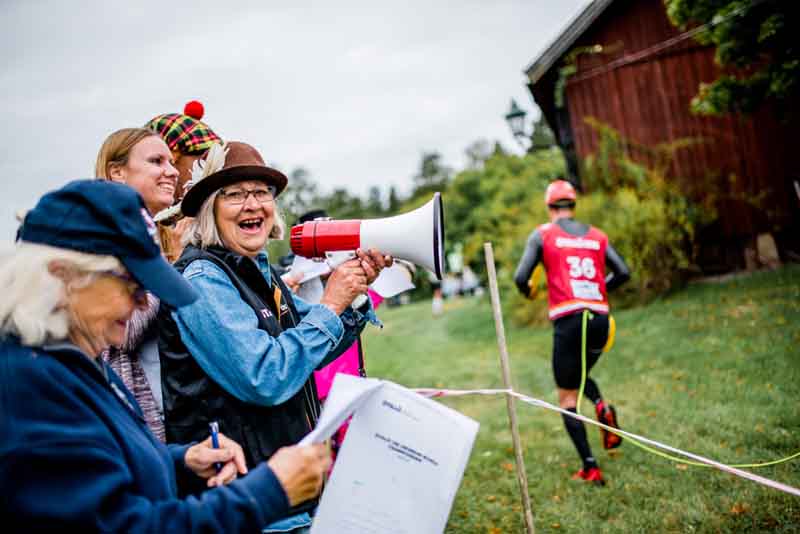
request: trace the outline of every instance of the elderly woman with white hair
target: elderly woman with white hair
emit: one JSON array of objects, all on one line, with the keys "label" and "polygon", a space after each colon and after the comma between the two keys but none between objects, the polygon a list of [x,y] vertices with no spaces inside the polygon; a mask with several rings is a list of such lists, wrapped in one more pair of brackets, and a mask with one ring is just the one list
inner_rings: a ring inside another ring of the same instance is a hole
[{"label": "elderly woman with white hair", "polygon": [[[146,305],[145,290],[152,292],[168,305],[178,309],[196,300],[196,293],[162,257],[155,239],[156,230],[139,195],[126,185],[86,179],[74,182],[44,196],[23,221],[16,248],[0,260],[0,408],[4,434],[0,444],[0,510],[4,532],[57,530],[88,532],[251,532],[287,514],[289,507],[317,495],[330,460],[325,446],[284,448],[268,461],[247,470],[242,448],[222,434],[218,449],[206,435],[192,446],[164,445],[149,431],[134,397],[99,355],[110,345],[122,342],[131,313]],[[216,488],[198,497],[178,498],[178,481],[194,478]]]},{"label": "elderly woman with white hair", "polygon": [[[284,174],[266,165],[255,147],[239,142],[215,145],[193,173],[192,181],[180,207],[184,215],[195,218],[184,234],[187,245],[175,266],[201,297],[192,305],[171,311],[164,308],[159,312],[160,352],[167,442],[199,440],[213,420],[232,438],[241,443],[249,466],[269,459],[278,448],[298,441],[312,429],[318,417],[319,403],[312,371],[332,361],[352,344],[373,312],[368,302],[358,311],[350,307],[356,296],[364,294],[381,269],[391,264],[392,258],[375,251],[357,251],[357,257],[338,266],[331,275],[319,304],[309,304],[294,296],[270,266],[265,248],[269,238],[282,238],[284,228],[274,200],[288,184]],[[280,525],[268,527],[267,531],[287,532],[309,526],[309,514],[299,513]]]}]

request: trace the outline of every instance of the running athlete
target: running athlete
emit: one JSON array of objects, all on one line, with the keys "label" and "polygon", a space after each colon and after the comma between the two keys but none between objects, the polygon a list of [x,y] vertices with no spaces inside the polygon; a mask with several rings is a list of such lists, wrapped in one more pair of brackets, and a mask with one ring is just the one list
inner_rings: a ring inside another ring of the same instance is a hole
[{"label": "running athlete", "polygon": [[[549,317],[554,326],[553,370],[561,408],[575,413],[581,376],[582,311],[589,310],[586,335],[586,378],[583,392],[594,404],[598,420],[611,427],[619,428],[614,408],[603,400],[596,382],[587,375],[599,358],[609,338],[609,310],[607,291],[616,288],[630,278],[629,270],[620,254],[609,244],[607,236],[599,229],[573,219],[577,193],[569,182],[558,180],[548,186],[545,196],[551,222],[540,226],[529,236],[526,247],[515,274],[516,287],[527,297],[533,298],[536,288],[528,285],[537,264],[543,263],[547,276],[549,307]],[[562,415],[566,429],[582,460],[584,466],[572,477],[599,485],[605,483],[597,462],[592,454],[583,423],[577,419]],[[622,437],[601,428],[604,449],[612,449],[621,445]],[[606,268],[612,271],[606,276]]]}]

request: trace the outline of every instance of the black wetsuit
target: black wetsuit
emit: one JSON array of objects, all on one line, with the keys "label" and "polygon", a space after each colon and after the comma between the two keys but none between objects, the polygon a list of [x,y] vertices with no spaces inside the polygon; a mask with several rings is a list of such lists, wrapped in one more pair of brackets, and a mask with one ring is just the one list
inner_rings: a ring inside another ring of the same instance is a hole
[{"label": "black wetsuit", "polygon": [[[582,372],[581,365],[582,309],[578,309],[571,313],[560,317],[554,320],[554,335],[552,365],[556,385],[561,389],[574,390],[579,388]],[[604,406],[598,385],[587,374],[598,360],[607,341],[609,329],[609,318],[605,314],[592,312],[587,322],[586,345],[586,372],[585,395],[597,406]],[[530,291],[528,283],[534,270],[544,257],[543,238],[538,228],[529,236],[525,250],[516,270],[514,280],[517,287],[523,295],[528,296]],[[610,291],[618,287],[630,278],[630,271],[623,258],[609,243],[605,251],[605,265],[608,273],[605,277],[606,290]],[[584,471],[597,466],[588,443],[583,423],[562,415],[566,429],[583,461]],[[561,218],[554,222],[565,232],[576,237],[584,237],[590,230],[590,226],[570,218]],[[569,411],[576,411],[572,406]]]},{"label": "black wetsuit", "polygon": [[[554,320],[553,368],[554,376],[557,386],[563,389],[578,389],[581,375],[581,309],[572,314]],[[529,292],[528,282],[534,269],[543,259],[543,240],[538,228],[529,236],[526,247],[515,273],[515,284],[522,294],[527,296]],[[608,316],[593,313],[587,325],[587,373],[596,363],[607,340],[608,330]],[[630,271],[623,258],[609,243],[604,253],[608,273],[605,278],[607,292],[611,291],[625,282],[630,278]],[[570,218],[561,218],[554,223],[566,232],[576,237],[583,237],[589,232],[590,226]]]}]

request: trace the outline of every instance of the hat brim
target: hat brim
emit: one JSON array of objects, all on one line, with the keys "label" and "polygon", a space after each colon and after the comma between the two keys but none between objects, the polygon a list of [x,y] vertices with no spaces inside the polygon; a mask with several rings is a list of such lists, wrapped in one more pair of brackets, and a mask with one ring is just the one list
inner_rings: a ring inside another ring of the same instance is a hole
[{"label": "hat brim", "polygon": [[174,308],[179,308],[195,301],[199,295],[177,270],[170,265],[160,254],[147,259],[128,257],[119,257],[120,261],[125,265],[131,275],[146,289],[154,294],[162,301]]},{"label": "hat brim", "polygon": [[192,217],[197,215],[203,203],[212,193],[221,188],[238,182],[252,180],[261,181],[276,188],[276,197],[284,190],[288,182],[287,177],[279,171],[266,166],[252,165],[244,165],[231,167],[210,175],[200,180],[188,190],[181,203],[181,210],[184,215]]}]

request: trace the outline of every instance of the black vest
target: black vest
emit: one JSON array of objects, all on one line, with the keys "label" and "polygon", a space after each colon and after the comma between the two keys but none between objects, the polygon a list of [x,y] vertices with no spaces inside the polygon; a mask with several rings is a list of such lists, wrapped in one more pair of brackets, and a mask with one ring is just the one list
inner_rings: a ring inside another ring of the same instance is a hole
[{"label": "black vest", "polygon": [[[244,402],[227,392],[204,372],[182,342],[170,309],[162,303],[158,319],[160,331],[159,343],[166,435],[168,443],[186,443],[205,440],[209,435],[209,422],[218,420],[221,432],[236,441],[243,447],[248,467],[253,467],[266,460],[280,447],[296,443],[311,430],[316,423],[320,406],[312,374],[301,389],[289,400],[279,405],[266,407]],[[288,289],[271,269],[272,289],[267,283],[255,262],[251,259],[219,247],[210,247],[204,250],[189,245],[174,266],[181,274],[192,261],[202,259],[210,261],[225,271],[242,298],[253,310],[258,320],[258,327],[276,338],[283,330],[296,326],[299,319]],[[280,304],[276,304],[273,290],[277,286],[281,291]]]}]

